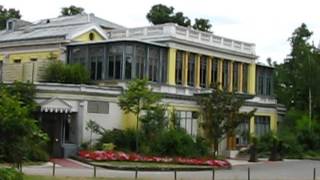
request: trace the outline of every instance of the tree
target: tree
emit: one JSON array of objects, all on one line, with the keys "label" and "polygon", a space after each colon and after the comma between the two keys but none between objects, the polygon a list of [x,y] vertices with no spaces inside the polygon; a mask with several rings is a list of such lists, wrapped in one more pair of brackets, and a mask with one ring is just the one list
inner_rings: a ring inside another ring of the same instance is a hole
[{"label": "tree", "polygon": [[93,120],[89,120],[86,124],[85,130],[86,129],[88,131],[90,131],[90,135],[89,146],[91,150],[92,147],[92,137],[93,133],[99,134],[103,134],[103,133],[105,130],[98,124],[94,121]]},{"label": "tree", "polygon": [[152,6],[152,7],[148,13],[146,17],[147,17],[148,21],[155,25],[160,24],[162,24],[172,22],[172,20],[174,9],[173,7],[168,7],[164,5],[160,4],[159,4]]},{"label": "tree", "polygon": [[8,9],[4,8],[1,4],[0,7],[0,30],[2,30],[6,28],[6,24],[7,20],[11,18],[15,18],[20,19],[21,17],[20,11],[13,8]]},{"label": "tree", "polygon": [[73,5],[72,5],[68,7],[63,7],[61,10],[61,16],[71,16],[79,14],[82,14],[84,12],[84,8],[75,6]]},{"label": "tree", "polygon": [[177,12],[172,18],[172,22],[173,22],[181,26],[188,27],[191,25],[191,20],[181,12]]},{"label": "tree", "polygon": [[309,41],[312,35],[312,32],[308,30],[307,26],[303,24],[295,30],[289,40],[291,47],[291,51],[284,63],[276,66],[275,71],[275,91],[278,97],[280,103],[285,104],[288,109],[293,108],[304,111],[309,113],[310,119],[313,119],[312,112],[319,112],[320,108],[320,88],[318,85],[320,82],[320,77],[315,75],[320,73],[320,59],[319,53],[313,45]]},{"label": "tree", "polygon": [[212,26],[209,21],[209,19],[205,19],[201,18],[200,19],[196,18],[195,21],[194,25],[193,26],[194,29],[206,32],[210,32],[210,29]]},{"label": "tree", "polygon": [[208,94],[203,95],[199,98],[199,102],[203,118],[202,127],[206,136],[211,142],[213,145],[214,159],[218,152],[218,146],[221,141],[225,138],[227,134],[229,135],[233,135],[236,127],[240,124],[242,120],[250,118],[254,114],[255,110],[248,112],[239,112],[240,107],[244,104],[244,99],[235,95],[234,92],[230,93],[223,89],[220,89],[218,84],[212,84],[212,92]]},{"label": "tree", "polygon": [[[8,86],[1,85],[0,92],[0,154],[0,158],[9,162],[20,164],[33,149],[32,148],[34,144],[41,144],[41,142],[46,142],[48,139],[47,135],[41,131],[37,123],[37,121],[32,118],[32,113],[34,110],[35,105],[32,105],[33,101],[30,100],[34,95],[32,86],[27,84],[25,86],[21,83],[17,83],[12,85]],[[10,94],[14,92],[16,94]]]},{"label": "tree", "polygon": [[[119,105],[122,110],[126,113],[131,113],[135,114],[136,118],[136,128],[137,132],[138,132],[139,127],[140,115],[142,111],[147,110],[148,110],[160,100],[160,96],[147,87],[147,80],[143,80],[138,79],[131,81],[128,85],[128,87],[120,97],[119,95]],[[138,153],[138,137],[138,133],[136,133],[136,150]]]}]

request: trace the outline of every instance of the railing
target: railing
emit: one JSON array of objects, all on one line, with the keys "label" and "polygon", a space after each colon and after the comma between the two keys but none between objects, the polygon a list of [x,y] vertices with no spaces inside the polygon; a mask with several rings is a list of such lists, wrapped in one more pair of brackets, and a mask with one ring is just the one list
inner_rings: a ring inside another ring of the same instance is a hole
[{"label": "railing", "polygon": [[255,45],[251,43],[247,43],[215,35],[212,33],[204,32],[176,25],[176,24],[169,23],[165,24],[145,27],[133,28],[121,30],[115,30],[107,31],[107,35],[109,36],[109,39],[133,38],[145,40],[153,40],[155,41],[160,38],[171,37],[180,38],[178,39],[186,40],[203,44],[210,46],[222,48],[226,49],[240,52],[248,54],[255,55]]}]

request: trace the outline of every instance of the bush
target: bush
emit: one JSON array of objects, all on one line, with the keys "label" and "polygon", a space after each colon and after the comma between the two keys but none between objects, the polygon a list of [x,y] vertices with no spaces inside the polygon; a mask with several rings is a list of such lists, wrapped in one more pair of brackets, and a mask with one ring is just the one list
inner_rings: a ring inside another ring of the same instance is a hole
[{"label": "bush", "polygon": [[103,144],[111,143],[115,145],[115,150],[119,150],[128,152],[130,151],[134,152],[135,150],[136,137],[136,133],[135,131],[131,129],[122,130],[116,129],[112,129],[114,130],[106,130],[98,140],[98,143],[96,144],[96,148],[102,150],[103,148]]},{"label": "bush", "polygon": [[23,176],[22,173],[19,172],[12,168],[0,168],[0,179],[3,180],[23,180]]},{"label": "bush", "polygon": [[[159,136],[156,141],[157,142],[152,143],[151,150],[151,151],[157,155],[166,156],[178,156],[187,157],[200,156],[204,156],[208,154],[208,150],[209,149],[205,148],[205,144],[204,141],[200,140],[200,137],[198,142],[194,142],[194,141],[191,136],[186,133],[185,130],[178,128],[180,129],[174,129],[164,130]],[[200,145],[201,147],[198,146]]]},{"label": "bush", "polygon": [[59,62],[54,62],[49,65],[46,70],[46,74],[45,77],[46,81],[51,82],[65,83],[84,84],[89,82],[90,81],[90,77],[89,73],[85,68],[85,67],[79,64],[63,64],[62,62],[58,61]]}]

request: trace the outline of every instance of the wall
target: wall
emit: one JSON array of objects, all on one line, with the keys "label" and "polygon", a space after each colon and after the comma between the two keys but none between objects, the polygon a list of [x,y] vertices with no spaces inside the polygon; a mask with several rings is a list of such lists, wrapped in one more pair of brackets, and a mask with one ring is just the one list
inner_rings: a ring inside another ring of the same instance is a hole
[{"label": "wall", "polygon": [[[78,41],[84,42],[91,41],[99,41],[104,40],[104,37],[100,35],[100,34],[93,30],[88,32],[87,32],[73,39],[73,40]],[[94,39],[92,40],[90,40],[89,35],[91,33],[95,34],[94,35]]]}]

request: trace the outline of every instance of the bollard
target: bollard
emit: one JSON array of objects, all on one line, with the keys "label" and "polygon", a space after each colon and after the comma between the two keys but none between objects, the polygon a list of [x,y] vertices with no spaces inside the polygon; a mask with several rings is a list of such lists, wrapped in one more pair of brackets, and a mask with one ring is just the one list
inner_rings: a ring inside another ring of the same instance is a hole
[{"label": "bollard", "polygon": [[213,167],[212,172],[212,180],[215,180],[215,169]]},{"label": "bollard", "polygon": [[138,167],[136,165],[135,170],[135,179],[139,178],[138,177]]},{"label": "bollard", "polygon": [[55,162],[53,162],[53,169],[52,176],[55,176]]},{"label": "bollard", "polygon": [[250,168],[248,166],[248,180],[250,180]]},{"label": "bollard", "polygon": [[93,175],[95,179],[96,177],[96,166],[94,164],[94,174]]},{"label": "bollard", "polygon": [[177,180],[177,172],[175,168],[174,173],[174,180]]},{"label": "bollard", "polygon": [[313,175],[313,180],[316,180],[316,168],[314,168]]}]

